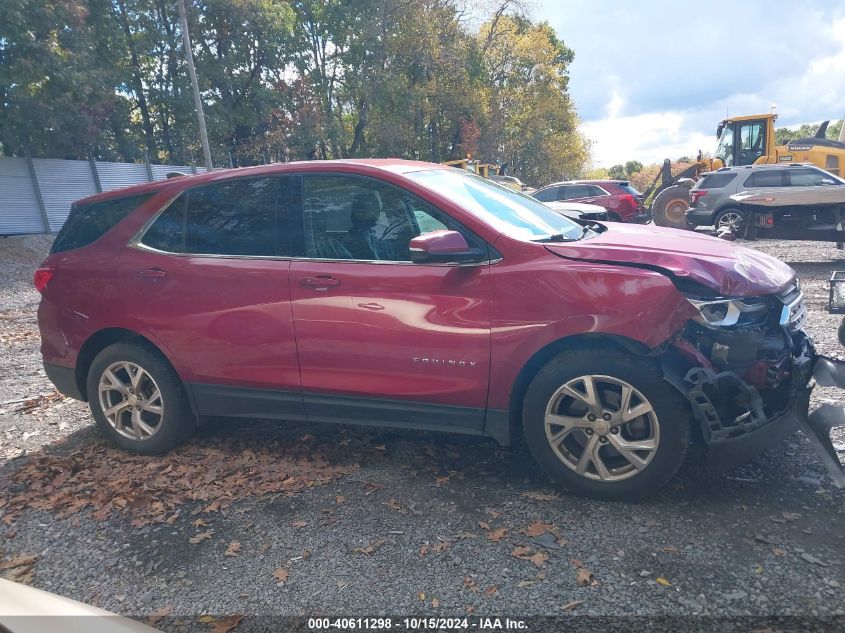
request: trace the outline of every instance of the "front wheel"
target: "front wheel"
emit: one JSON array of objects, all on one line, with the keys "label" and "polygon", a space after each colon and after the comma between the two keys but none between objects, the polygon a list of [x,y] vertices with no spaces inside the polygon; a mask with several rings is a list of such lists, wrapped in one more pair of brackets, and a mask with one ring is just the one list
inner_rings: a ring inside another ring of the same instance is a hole
[{"label": "front wheel", "polygon": [[183,385],[175,371],[163,357],[149,346],[132,343],[116,343],[99,352],[90,366],[87,381],[87,392],[90,409],[100,431],[121,449],[143,454],[163,454],[188,438],[196,426]]},{"label": "front wheel", "polygon": [[634,500],[656,492],[674,476],[686,456],[691,424],[691,413],[688,404],[647,361],[622,352],[603,350],[578,350],[563,353],[551,360],[533,379],[526,393],[523,409],[523,432],[528,446],[541,468],[551,477],[579,494],[609,500]]}]

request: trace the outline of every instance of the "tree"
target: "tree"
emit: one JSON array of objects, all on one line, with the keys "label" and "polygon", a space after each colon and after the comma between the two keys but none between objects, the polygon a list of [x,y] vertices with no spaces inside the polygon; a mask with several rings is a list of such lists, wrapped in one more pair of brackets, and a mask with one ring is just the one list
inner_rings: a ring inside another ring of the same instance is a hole
[{"label": "tree", "polygon": [[608,171],[609,178],[617,180],[623,180],[627,178],[627,174],[623,165],[619,164],[612,166]]},{"label": "tree", "polygon": [[[801,124],[797,129],[781,128],[775,129],[776,145],[783,145],[793,140],[814,137],[819,127],[819,124]],[[837,140],[842,126],[843,120],[830,122],[825,135],[826,139]]]},{"label": "tree", "polygon": [[643,169],[643,165],[641,162],[634,160],[630,160],[625,163],[624,170],[625,174],[630,178],[632,174],[640,171]]}]

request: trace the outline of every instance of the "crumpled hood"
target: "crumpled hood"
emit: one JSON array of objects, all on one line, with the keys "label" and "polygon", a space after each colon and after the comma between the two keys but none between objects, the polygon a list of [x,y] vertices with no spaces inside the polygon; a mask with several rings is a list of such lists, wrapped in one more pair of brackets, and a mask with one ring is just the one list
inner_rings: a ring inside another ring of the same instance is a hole
[{"label": "crumpled hood", "polygon": [[791,267],[773,257],[728,241],[687,231],[660,227],[610,223],[607,231],[595,237],[575,242],[546,244],[548,250],[560,256],[570,259],[639,265],[664,269],[680,278],[687,278],[711,288],[723,296],[758,296],[782,291],[791,284],[796,274]]}]

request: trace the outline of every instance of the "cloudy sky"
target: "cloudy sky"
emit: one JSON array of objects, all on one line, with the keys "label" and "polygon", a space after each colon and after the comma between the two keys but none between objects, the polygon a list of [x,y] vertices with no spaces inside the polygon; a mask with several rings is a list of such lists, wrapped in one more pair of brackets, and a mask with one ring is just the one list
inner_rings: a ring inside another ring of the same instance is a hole
[{"label": "cloudy sky", "polygon": [[845,117],[845,2],[829,0],[742,0],[734,2],[673,2],[657,0],[538,0],[534,17],[548,20],[576,54],[571,70],[571,90],[587,136],[592,140],[595,165],[606,166],[632,159],[647,163],[694,154],[700,149],[711,152],[715,147],[715,126],[727,114],[736,115],[769,112],[772,104],[777,104],[778,127]]}]

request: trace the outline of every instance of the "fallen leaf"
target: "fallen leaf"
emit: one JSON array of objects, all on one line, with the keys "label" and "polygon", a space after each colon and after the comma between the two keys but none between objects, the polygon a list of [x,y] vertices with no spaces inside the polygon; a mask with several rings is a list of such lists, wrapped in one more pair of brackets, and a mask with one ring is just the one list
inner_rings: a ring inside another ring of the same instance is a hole
[{"label": "fallen leaf", "polygon": [[152,626],[156,625],[158,623],[163,619],[172,613],[173,607],[170,603],[158,609],[152,613],[147,617],[147,623]]},{"label": "fallen leaf", "polygon": [[578,567],[576,574],[576,583],[580,586],[586,586],[591,584],[594,580],[594,576],[592,572],[588,569],[584,567]]},{"label": "fallen leaf", "polygon": [[548,560],[549,556],[545,551],[539,551],[526,559],[530,560],[535,566],[540,567]]},{"label": "fallen leaf", "polygon": [[291,523],[291,526],[295,528],[302,528],[307,526],[308,522],[304,520],[300,519],[301,520],[296,520]]},{"label": "fallen leaf", "polygon": [[488,540],[495,542],[501,541],[508,533],[508,529],[504,527],[501,527],[490,531],[487,535]]},{"label": "fallen leaf", "polygon": [[214,616],[206,614],[207,615],[198,616],[197,621],[204,624],[215,622],[217,618]]},{"label": "fallen leaf", "polygon": [[455,536],[455,538],[462,539],[467,539],[478,538],[478,535],[473,533],[467,532],[465,532],[461,531],[463,532],[458,532]]},{"label": "fallen leaf", "polygon": [[561,606],[562,610],[569,612],[573,610],[585,602],[581,600],[576,600]]},{"label": "fallen leaf", "polygon": [[491,585],[485,589],[485,595],[490,596],[494,595],[494,594],[498,593],[498,587]]},{"label": "fallen leaf", "polygon": [[553,533],[557,528],[552,524],[546,523],[542,521],[535,521],[521,531],[527,536],[532,537],[536,537],[549,532]]},{"label": "fallen leaf", "polygon": [[530,552],[530,548],[526,546],[517,546],[512,550],[511,555],[517,558],[523,558]]},{"label": "fallen leaf", "polygon": [[238,541],[232,541],[224,553],[225,556],[234,557],[239,555],[241,550],[241,543]]},{"label": "fallen leaf", "polygon": [[307,549],[305,549],[304,551],[303,549],[302,558],[304,560],[308,560],[311,556],[311,551]]},{"label": "fallen leaf", "polygon": [[518,583],[518,588],[526,588],[532,586],[537,583],[534,581],[523,580]]},{"label": "fallen leaf", "polygon": [[655,578],[657,583],[663,586],[668,587],[672,586],[672,583],[666,579],[662,577]]},{"label": "fallen leaf", "polygon": [[485,509],[485,513],[492,517],[493,519],[499,518],[502,516],[502,512],[494,508],[488,507],[486,508]]},{"label": "fallen leaf", "polygon": [[211,633],[228,633],[236,628],[237,628],[244,616],[243,614],[234,614],[216,621],[212,629]]},{"label": "fallen leaf", "polygon": [[381,547],[386,541],[385,539],[379,539],[366,546],[353,548],[353,551],[362,554],[371,555]]},{"label": "fallen leaf", "polygon": [[31,566],[39,559],[38,555],[20,555],[0,564],[0,570],[11,569],[20,567]]},{"label": "fallen leaf", "polygon": [[545,502],[558,500],[559,496],[555,494],[544,493],[535,491],[527,492],[521,493],[521,497],[522,496],[535,501],[541,501]]},{"label": "fallen leaf", "polygon": [[192,522],[193,527],[197,529],[201,528],[202,527],[207,527],[208,523],[203,519],[202,518],[198,518]]},{"label": "fallen leaf", "polygon": [[779,557],[785,556],[786,553],[784,549],[778,547],[774,547],[772,550],[773,555]]},{"label": "fallen leaf", "polygon": [[212,538],[214,532],[213,530],[210,530],[200,533],[189,539],[190,544],[197,544],[205,540],[208,540]]},{"label": "fallen leaf", "polygon": [[344,503],[345,501],[345,497],[342,495],[336,495],[336,504],[339,505]]},{"label": "fallen leaf", "polygon": [[441,487],[445,485],[449,481],[450,477],[448,476],[444,476],[440,477],[436,477],[435,484],[437,487]]},{"label": "fallen leaf", "polygon": [[482,521],[478,521],[478,526],[483,529],[489,531],[491,528],[489,524],[489,523]]},{"label": "fallen leaf", "polygon": [[432,599],[431,604],[433,608],[437,608],[440,606],[440,602],[438,598],[436,598],[436,597]]},{"label": "fallen leaf", "polygon": [[463,580],[463,587],[474,593],[478,593],[479,590],[474,580],[469,576],[465,576]]},{"label": "fallen leaf", "polygon": [[788,512],[782,512],[782,514],[783,518],[790,522],[798,520],[802,515],[798,513]]},{"label": "fallen leaf", "polygon": [[279,568],[274,571],[273,576],[276,579],[278,586],[282,586],[288,581],[289,575],[289,570],[285,568]]},{"label": "fallen leaf", "polygon": [[679,554],[679,549],[673,546],[666,546],[661,548],[660,547],[661,551],[672,554],[676,555]]},{"label": "fallen leaf", "polygon": [[388,501],[382,504],[395,511],[400,511],[402,508],[400,503],[396,499],[392,498]]},{"label": "fallen leaf", "polygon": [[574,558],[570,560],[571,564],[576,567],[583,567],[584,565],[583,561],[579,559],[575,558]]}]

